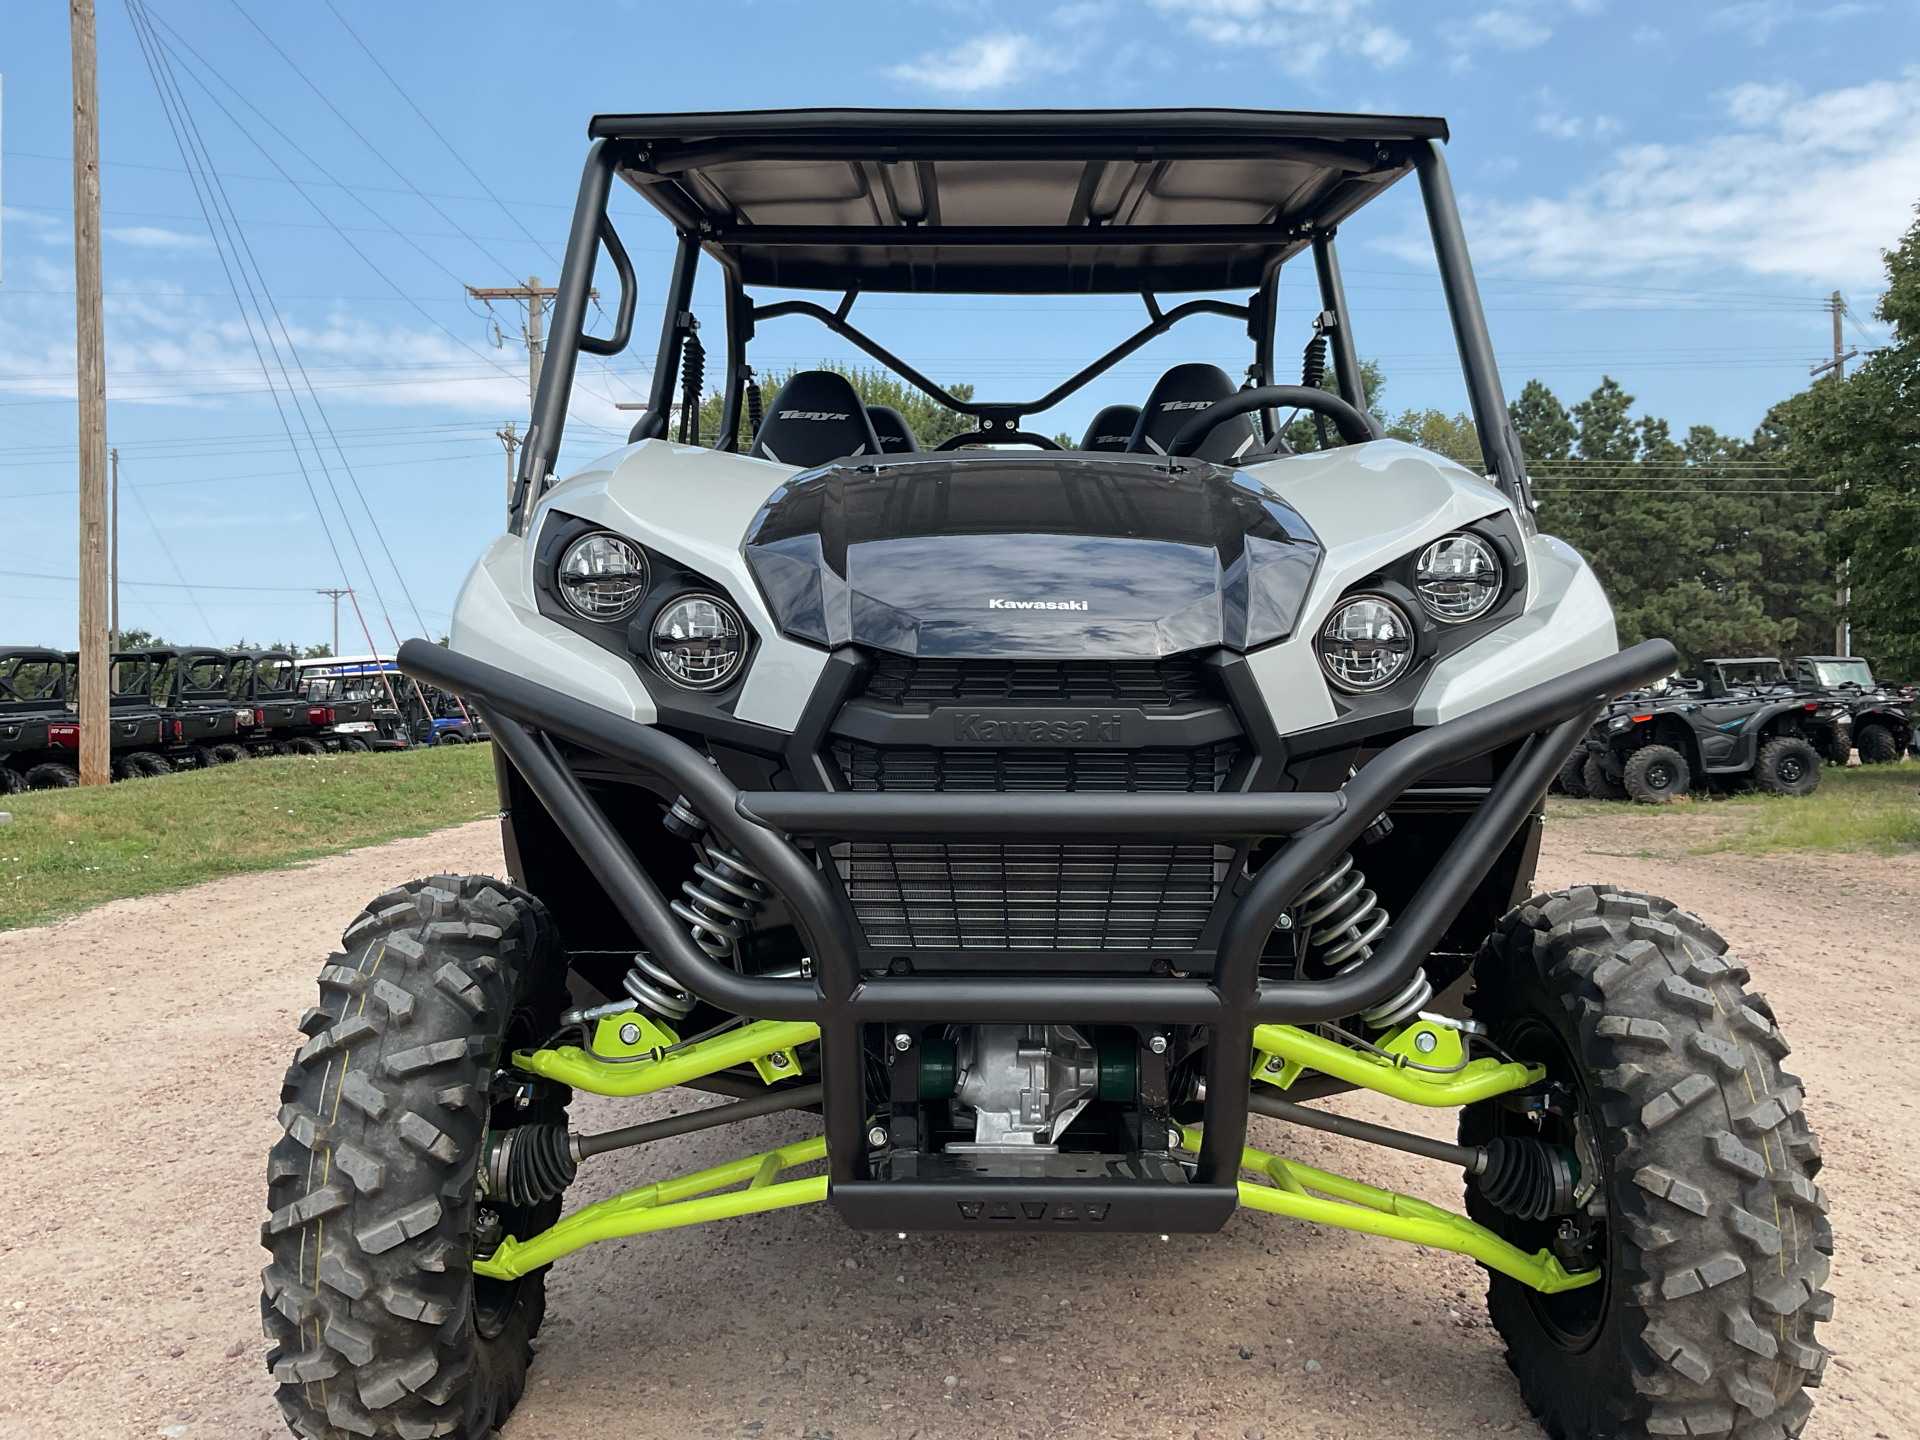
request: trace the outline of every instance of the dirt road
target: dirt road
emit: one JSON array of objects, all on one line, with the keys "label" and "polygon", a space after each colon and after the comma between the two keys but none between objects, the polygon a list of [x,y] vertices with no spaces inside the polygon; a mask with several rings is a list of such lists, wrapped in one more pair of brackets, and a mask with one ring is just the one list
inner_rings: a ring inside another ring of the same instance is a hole
[{"label": "dirt road", "polygon": [[[1257,1440],[1539,1434],[1524,1414],[1485,1315],[1476,1267],[1456,1258],[1242,1212],[1219,1236],[1052,1242],[861,1236],[817,1208],[622,1242],[559,1262],[532,1387],[505,1436],[529,1437],[1192,1437]],[[111,905],[52,928],[0,934],[0,1048],[6,1075],[0,1165],[0,1435],[251,1439],[284,1435],[260,1359],[257,1237],[277,1086],[318,966],[361,901],[399,879],[443,869],[499,870],[495,829],[481,823],[269,874]],[[1836,1352],[1808,1437],[1919,1436],[1920,1126],[1911,1078],[1920,1023],[1920,859],[1645,856],[1645,828],[1625,809],[1617,818],[1550,824],[1542,888],[1602,878],[1668,894],[1719,924],[1781,1013],[1824,1145],[1835,1213],[1837,1317],[1823,1335]],[[590,1163],[580,1200],[809,1133],[807,1118],[780,1117]],[[1289,1154],[1456,1205],[1458,1172],[1296,1132],[1283,1138]],[[584,1101],[576,1112],[587,1129],[667,1111],[669,1103]],[[1283,1148],[1282,1128],[1257,1119],[1254,1143]],[[1390,1106],[1348,1098],[1351,1112],[1389,1119]]]}]

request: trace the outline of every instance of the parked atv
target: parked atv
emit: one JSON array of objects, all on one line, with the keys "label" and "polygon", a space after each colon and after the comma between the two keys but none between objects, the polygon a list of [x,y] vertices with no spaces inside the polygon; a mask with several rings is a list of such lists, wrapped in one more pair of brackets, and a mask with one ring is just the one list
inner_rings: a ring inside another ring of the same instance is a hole
[{"label": "parked atv", "polygon": [[204,768],[246,760],[252,753],[241,737],[254,729],[253,709],[235,703],[232,693],[238,657],[229,652],[207,648],[185,648],[175,652],[164,673],[162,683],[174,748],[167,753],[177,768]]},{"label": "parked atv", "polygon": [[239,706],[252,712],[253,725],[242,732],[241,740],[254,755],[321,754],[328,748],[317,737],[330,721],[315,722],[296,658],[285,651],[245,650],[233,652],[233,668],[229,679],[230,695]]},{"label": "parked atv", "polygon": [[[263,1311],[280,1405],[300,1436],[484,1436],[523,1397],[549,1266],[605,1240],[821,1202],[857,1229],[1063,1236],[1212,1233],[1243,1208],[1475,1257],[1523,1397],[1553,1436],[1796,1436],[1809,1418],[1831,1243],[1814,1139],[1776,1018],[1708,924],[1665,900],[1596,884],[1532,896],[1544,791],[1608,701],[1671,672],[1676,652],[1658,640],[1619,653],[1604,592],[1577,553],[1539,533],[1433,119],[1226,111],[837,111],[597,117],[508,524],[463,586],[447,646],[408,641],[399,668],[473,707],[493,733],[510,878],[435,874],[374,896],[327,962],[286,1081],[269,1171]],[[1417,175],[1488,475],[1384,436],[1368,408],[1333,235],[1367,200]],[[975,401],[944,391],[855,327],[855,301],[871,293],[1145,296],[1144,328],[1037,401]],[[628,443],[564,479],[554,475],[579,353],[615,355],[630,343],[637,282],[607,207],[616,176],[662,212],[678,236],[649,402]],[[844,375],[803,371],[762,406],[748,368],[753,338],[796,315],[820,320],[975,426],[935,450],[888,446]],[[1243,321],[1251,353],[1171,367],[1147,392],[1124,449],[1064,451],[1030,420],[1193,314]],[[657,1140],[780,1111],[819,1113],[819,1135],[562,1211],[579,1168]],[[1462,1172],[1464,1215],[1294,1159],[1305,1130],[1330,1130]],[[645,1096],[678,1086],[742,1098],[592,1133],[568,1125],[571,1095]],[[1349,1089],[1461,1112],[1457,1143],[1332,1114],[1307,1103]],[[695,278],[709,258],[726,306],[704,317],[724,399],[717,438],[701,436]],[[1278,376],[1282,341],[1332,347],[1338,393]],[[602,247],[622,288],[611,338],[582,332]],[[1391,1335],[1403,1287],[1375,1284],[1383,1253],[1353,1298]],[[1315,328],[1278,334],[1282,277],[1315,293]],[[1327,445],[1293,454],[1283,438],[1296,411],[1326,419]],[[1141,1315],[1173,1346],[1196,1345],[1203,1319]]]},{"label": "parked atv", "polygon": [[25,790],[77,785],[78,729],[68,702],[69,683],[65,657],[62,652],[36,647],[0,648],[0,796]]},{"label": "parked atv", "polygon": [[1616,701],[1585,738],[1580,780],[1587,796],[1600,799],[1630,798],[1640,803],[1665,803],[1686,794],[1700,776],[1723,789],[1750,783],[1773,795],[1808,795],[1818,786],[1821,758],[1847,726],[1845,704],[1805,698],[1788,683],[1778,659],[1706,660],[1701,681],[1672,681],[1662,690]]},{"label": "parked atv", "polygon": [[1862,765],[1887,764],[1902,758],[1915,725],[1912,701],[1897,689],[1876,684],[1868,661],[1858,657],[1800,656],[1793,661],[1794,682],[1801,693],[1844,705],[1848,724],[1845,731],[1836,726],[1823,758],[1845,767],[1850,752],[1857,749]]}]

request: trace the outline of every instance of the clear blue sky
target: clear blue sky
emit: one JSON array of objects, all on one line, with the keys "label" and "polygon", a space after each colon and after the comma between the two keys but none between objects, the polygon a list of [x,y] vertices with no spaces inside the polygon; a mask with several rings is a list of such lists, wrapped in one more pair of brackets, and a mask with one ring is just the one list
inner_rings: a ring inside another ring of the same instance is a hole
[{"label": "clear blue sky", "polygon": [[[1825,294],[1841,288],[1854,312],[1848,343],[1872,344],[1880,252],[1907,227],[1920,192],[1920,9],[1909,0],[1635,4],[1622,0],[1100,0],[907,3],[497,4],[153,0],[150,9],[185,100],[343,453],[301,465],[282,428],[122,0],[99,0],[111,440],[122,452],[122,620],[186,642],[329,639],[330,605],[313,587],[355,585],[376,635],[443,632],[460,578],[501,524],[506,462],[494,431],[526,416],[525,361],[513,307],[498,308],[504,347],[461,286],[555,277],[592,112],[832,104],[994,106],[1214,105],[1441,114],[1508,392],[1537,376],[1571,403],[1610,373],[1653,415],[1745,434],[1830,348]],[[64,5],[10,9],[4,73],[4,248],[0,263],[0,643],[72,644],[76,534],[68,34]],[[1135,325],[1128,301],[874,298],[857,312],[874,333],[941,381],[972,381],[983,398],[1036,395]],[[1411,183],[1346,227],[1340,242],[1361,351],[1385,368],[1384,410],[1465,403]],[[615,210],[641,273],[640,344],[611,362],[583,362],[562,470],[618,442],[625,423],[613,403],[644,397],[670,236],[648,206],[628,195]],[[1138,398],[1168,364],[1210,358],[1237,373],[1249,358],[1232,322],[1197,320],[1034,424],[1077,432],[1100,404]],[[753,358],[764,368],[853,355],[810,321],[782,320],[764,327]],[[1302,343],[1311,299],[1298,279],[1283,292],[1283,352]],[[698,309],[718,329],[718,297],[703,292]]]}]

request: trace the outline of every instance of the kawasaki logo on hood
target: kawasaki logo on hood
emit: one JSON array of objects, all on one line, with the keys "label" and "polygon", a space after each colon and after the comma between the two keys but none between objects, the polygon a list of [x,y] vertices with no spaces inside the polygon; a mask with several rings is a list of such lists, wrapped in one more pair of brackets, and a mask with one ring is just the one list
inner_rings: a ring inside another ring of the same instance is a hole
[{"label": "kawasaki logo on hood", "polygon": [[1010,600],[996,597],[989,599],[987,608],[1001,610],[1037,610],[1087,612],[1090,608],[1089,602],[1084,600],[1053,601],[1049,600]]}]

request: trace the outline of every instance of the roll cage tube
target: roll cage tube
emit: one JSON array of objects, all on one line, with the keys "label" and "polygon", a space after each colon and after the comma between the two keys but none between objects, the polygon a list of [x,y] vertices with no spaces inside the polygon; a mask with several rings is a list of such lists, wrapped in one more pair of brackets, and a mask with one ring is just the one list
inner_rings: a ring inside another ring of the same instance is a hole
[{"label": "roll cage tube", "polygon": [[1246,389],[1213,404],[1185,424],[1168,445],[1167,454],[1171,457],[1191,456],[1214,428],[1228,419],[1256,410],[1309,409],[1330,417],[1346,442],[1357,444],[1384,438],[1386,432],[1374,416],[1337,395],[1312,387],[1287,385]]},{"label": "roll cage tube", "polygon": [[1470,402],[1484,462],[1495,483],[1530,517],[1536,508],[1532,499],[1520,445],[1511,423],[1445,159],[1438,142],[1430,141],[1415,146],[1416,169],[1462,366],[1468,382]]},{"label": "roll cage tube", "polygon": [[[628,343],[634,303],[632,269],[605,212],[616,155],[605,137],[592,141],[583,173],[555,304],[554,327],[510,504],[509,529],[521,534],[529,505],[550,482],[561,439],[579,352],[614,355]],[[836,312],[804,300],[754,307],[729,267],[727,395],[735,426],[722,426],[718,449],[733,445],[745,362],[745,344],[757,319],[804,313],[818,319],[946,407],[993,422],[994,437],[1020,429],[1020,419],[1058,403],[1192,313],[1214,313],[1245,319],[1256,348],[1253,379],[1271,385],[1272,336],[1279,268],[1277,264],[1247,305],[1195,299],[1162,313],[1152,294],[1145,294],[1150,323],[1038,400],[1025,404],[960,401],[846,322],[847,302]],[[1412,152],[1485,464],[1495,483],[1529,514],[1533,507],[1518,439],[1512,428],[1440,140],[1415,141]],[[690,333],[693,279],[703,243],[723,247],[730,236],[681,230],[647,409],[631,433],[634,441],[664,433],[685,335]],[[1342,399],[1361,412],[1367,406],[1330,228],[1315,233],[1311,239],[1323,310],[1333,317],[1330,340]],[[614,336],[604,341],[583,332],[593,268],[605,243],[621,276],[622,296]],[[958,227],[943,243],[975,245],[1032,241],[1033,235],[1016,227],[1002,236],[997,227]],[[827,242],[835,238],[825,227],[799,227],[804,240]],[[758,244],[782,240],[778,226],[755,229]],[[1174,243],[1180,235],[1159,232],[1151,238]],[[1227,238],[1227,231],[1209,227],[1206,238]],[[872,237],[850,231],[849,245]],[[1158,232],[1180,231],[1183,227],[1148,227]]]},{"label": "roll cage tube", "polygon": [[[541,367],[541,376],[509,506],[509,530],[520,534],[528,506],[549,483],[562,437],[580,351],[607,357],[623,352],[630,340],[638,287],[629,257],[606,212],[615,158],[606,141],[597,139],[588,149],[552,316],[552,337]],[[613,336],[603,339],[585,333],[586,310],[599,250],[604,243],[614,263],[621,286]]]}]

